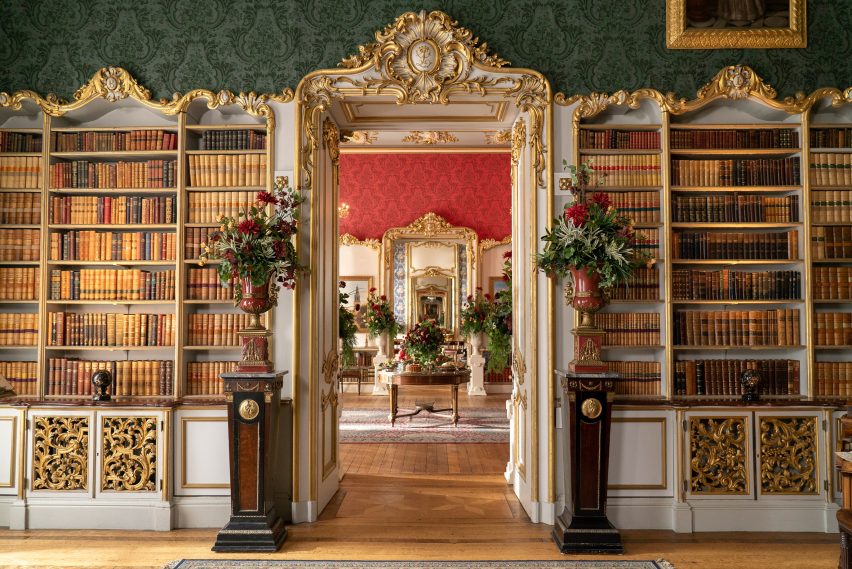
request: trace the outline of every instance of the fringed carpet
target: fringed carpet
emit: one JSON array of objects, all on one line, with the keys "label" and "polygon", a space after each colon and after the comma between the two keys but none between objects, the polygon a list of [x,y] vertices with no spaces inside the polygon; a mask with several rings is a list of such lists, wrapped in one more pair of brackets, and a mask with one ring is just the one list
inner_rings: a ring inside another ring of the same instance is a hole
[{"label": "fringed carpet", "polygon": [[664,560],[651,561],[633,560],[571,560],[549,561],[391,561],[300,561],[278,560],[237,560],[181,560],[170,563],[163,569],[349,569],[674,569],[673,565]]},{"label": "fringed carpet", "polygon": [[343,409],[340,421],[340,443],[509,443],[509,425],[505,409],[501,408],[465,408],[460,411],[458,426],[454,428],[448,416],[451,412],[442,412],[439,416],[424,411],[415,416],[397,419],[395,426],[391,427],[386,409]]}]

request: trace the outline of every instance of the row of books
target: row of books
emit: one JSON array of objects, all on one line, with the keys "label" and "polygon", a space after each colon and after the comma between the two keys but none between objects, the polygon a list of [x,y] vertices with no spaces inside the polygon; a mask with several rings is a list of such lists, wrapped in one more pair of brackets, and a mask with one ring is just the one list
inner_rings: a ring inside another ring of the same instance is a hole
[{"label": "row of books", "polygon": [[654,267],[650,268],[638,268],[634,270],[629,279],[625,282],[620,283],[610,290],[610,298],[614,300],[656,300],[660,298],[659,277],[659,271]]},{"label": "row of books", "polygon": [[817,153],[810,153],[810,180],[812,185],[821,186],[852,186],[852,154],[848,153]]},{"label": "row of books", "polygon": [[139,196],[50,196],[50,224],[170,224],[177,222],[177,205],[175,197],[170,196],[146,198]]},{"label": "row of books", "polygon": [[187,366],[186,395],[195,396],[214,396],[224,394],[224,383],[220,376],[223,373],[230,372],[235,370],[238,362],[232,361],[210,361],[206,362],[188,362]]},{"label": "row of books", "polygon": [[7,153],[42,152],[42,138],[41,134],[16,132],[10,131],[0,131],[0,153]]},{"label": "row of books", "polygon": [[775,271],[736,271],[729,269],[713,270],[673,269],[672,274],[672,299],[677,300],[726,300],[739,301],[762,300],[800,300],[802,295],[801,273],[797,270]]},{"label": "row of books", "polygon": [[54,152],[99,152],[177,150],[177,133],[156,129],[146,129],[148,130],[112,131],[50,132],[51,146]]},{"label": "row of books", "polygon": [[752,233],[743,233],[721,232],[716,233],[700,232],[675,232],[671,235],[673,256],[675,260],[708,260],[712,259],[731,260],[753,259],[758,260],[789,260],[798,258],[798,229],[789,231]]},{"label": "row of books", "polygon": [[255,204],[256,193],[248,191],[226,191],[228,192],[202,193],[195,192],[188,194],[188,223],[217,223],[221,215],[236,217],[240,211],[245,211]]},{"label": "row of books", "polygon": [[672,185],[679,186],[741,187],[746,186],[783,186],[798,185],[800,181],[800,159],[796,157],[776,159],[672,159]]},{"label": "row of books", "polygon": [[40,256],[39,252],[40,244],[40,231],[37,229],[16,229],[12,230],[0,230],[0,260],[5,261],[38,261]]},{"label": "row of books", "polygon": [[115,270],[111,269],[94,269],[66,270],[52,269],[50,273],[50,300],[175,300],[175,270],[152,272],[134,269]]},{"label": "row of books", "polygon": [[613,206],[621,212],[629,217],[636,223],[651,223],[660,222],[660,199],[659,192],[655,191],[637,191],[633,192],[616,192],[609,195]]},{"label": "row of books", "polygon": [[672,149],[785,149],[794,149],[799,147],[799,134],[797,130],[789,128],[753,129],[712,129],[690,130],[672,128],[670,132],[670,143]]},{"label": "row of books", "polygon": [[712,195],[694,196],[676,195],[672,197],[673,222],[703,222],[724,223],[747,222],[767,222],[778,223],[799,221],[799,197],[796,195],[777,197],[754,195],[728,194],[724,195]]},{"label": "row of books", "polygon": [[816,266],[812,268],[812,277],[814,284],[813,288],[814,298],[817,300],[852,300],[852,267],[846,266]]},{"label": "row of books", "polygon": [[35,346],[38,342],[38,314],[32,313],[0,313],[0,345],[5,346]]},{"label": "row of books", "polygon": [[848,222],[852,223],[852,190],[813,190],[810,192],[811,198],[811,211],[812,221],[819,223]]},{"label": "row of books", "polygon": [[816,369],[815,396],[837,397],[852,398],[852,362],[815,362]]},{"label": "row of books", "polygon": [[203,132],[199,140],[199,150],[261,150],[266,148],[266,134],[262,132],[251,130],[209,130]]},{"label": "row of books", "polygon": [[811,148],[848,148],[852,147],[852,128],[834,127],[828,128],[811,128],[809,137]]},{"label": "row of books", "polygon": [[140,260],[159,261],[176,260],[176,245],[177,237],[175,233],[168,233],[147,231],[129,232],[102,232],[86,230],[73,230],[62,233],[56,232],[50,234],[50,260],[119,261]]},{"label": "row of books", "polygon": [[189,155],[189,162],[190,186],[195,187],[219,187],[260,186],[265,184],[267,160],[265,154],[237,154],[233,155],[217,154],[209,155]]},{"label": "row of books", "polygon": [[660,167],[660,155],[613,155],[595,156],[581,155],[581,162],[591,162],[591,166],[598,175],[606,175],[605,186],[639,187],[661,186]]},{"label": "row of books", "polygon": [[0,224],[41,224],[41,197],[38,193],[24,192],[11,192],[7,193],[0,193]]},{"label": "row of books", "polygon": [[756,370],[761,378],[756,389],[758,393],[764,395],[798,395],[800,391],[800,362],[796,360],[775,359],[771,360],[730,360],[711,359],[707,360],[681,360],[675,362],[674,391],[675,396],[707,395],[726,396],[738,396],[744,393],[740,378],[746,370]]},{"label": "row of books", "polygon": [[0,156],[0,189],[37,189],[41,187],[41,157],[25,157],[21,156],[13,157],[4,157]]},{"label": "row of books", "polygon": [[615,393],[621,395],[660,395],[661,367],[661,362],[637,361],[608,361],[609,371],[617,373],[621,376],[615,383]]},{"label": "row of books", "polygon": [[811,250],[814,259],[841,259],[852,258],[852,225],[844,226],[820,226],[812,227]]},{"label": "row of books", "polygon": [[216,268],[189,268],[187,272],[188,285],[187,286],[187,298],[194,300],[232,300],[234,294],[230,283],[224,285],[220,280]]},{"label": "row of books", "polygon": [[201,247],[201,243],[208,243],[210,235],[218,231],[218,227],[206,227],[200,228],[185,228],[185,258],[189,259],[198,258],[202,251]]},{"label": "row of books", "polygon": [[798,346],[800,342],[800,309],[772,309],[768,310],[729,311],[675,311],[674,316],[674,325],[673,336],[675,345],[684,346]]},{"label": "row of books", "polygon": [[193,313],[189,315],[188,345],[205,346],[239,346],[237,332],[247,327],[249,323],[249,315],[244,313],[210,314]]},{"label": "row of books", "polygon": [[661,149],[660,131],[636,131],[615,129],[593,130],[581,129],[579,136],[579,145],[581,149]]},{"label": "row of books", "polygon": [[48,317],[48,345],[55,346],[174,346],[175,314],[80,313],[66,312],[49,312]]},{"label": "row of books", "polygon": [[621,346],[651,346],[660,344],[660,314],[655,312],[649,313],[600,313],[595,316],[595,324],[605,330],[606,334],[603,341],[604,345]]},{"label": "row of books", "polygon": [[653,258],[659,258],[659,251],[660,241],[659,234],[660,230],[656,228],[641,228],[635,230],[636,240],[634,247],[638,251],[646,253]]},{"label": "row of books", "polygon": [[39,296],[39,278],[40,270],[36,267],[0,267],[0,300],[38,300]]},{"label": "row of books", "polygon": [[75,396],[90,395],[94,392],[91,378],[95,371],[106,370],[111,372],[113,380],[109,393],[118,397],[170,396],[173,392],[174,362],[169,360],[97,361],[81,360],[73,358],[50,358],[48,362],[48,370],[45,394],[49,396]]},{"label": "row of books", "polygon": [[65,188],[76,189],[110,189],[114,188],[119,189],[137,188],[141,189],[174,188],[177,184],[177,162],[173,160],[152,160],[136,162],[125,161],[111,162],[92,162],[84,160],[50,164],[51,187],[57,189]]},{"label": "row of books", "polygon": [[38,395],[38,369],[37,362],[33,361],[8,361],[4,362],[0,362],[0,376],[4,377],[11,385],[16,394],[22,396],[33,396]]},{"label": "row of books", "polygon": [[821,346],[852,346],[852,313],[844,312],[814,312],[815,320],[814,327],[816,339],[816,345]]}]

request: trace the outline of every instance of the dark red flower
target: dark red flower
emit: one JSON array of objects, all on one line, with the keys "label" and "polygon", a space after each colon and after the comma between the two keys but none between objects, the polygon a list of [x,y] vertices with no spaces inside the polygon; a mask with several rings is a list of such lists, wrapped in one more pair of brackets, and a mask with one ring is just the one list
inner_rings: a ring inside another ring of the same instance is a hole
[{"label": "dark red flower", "polygon": [[564,216],[566,222],[571,221],[575,227],[579,227],[583,226],[588,216],[588,207],[584,204],[577,204],[565,209]]},{"label": "dark red flower", "polygon": [[247,235],[253,235],[255,236],[259,234],[261,229],[257,222],[252,219],[245,219],[239,223],[237,228],[239,233]]},{"label": "dark red flower", "polygon": [[256,194],[256,201],[260,203],[267,204],[274,204],[278,201],[276,197],[270,193],[266,191],[261,191]]},{"label": "dark red flower", "polygon": [[592,203],[598,204],[600,208],[605,211],[613,204],[608,194],[604,192],[596,192],[591,199]]},{"label": "dark red flower", "polygon": [[489,293],[485,293],[484,297],[485,299],[490,301],[491,299],[491,295]]},{"label": "dark red flower", "polygon": [[380,300],[383,301],[387,301],[387,296],[383,294],[383,295],[380,296]]},{"label": "dark red flower", "polygon": [[508,250],[503,253],[503,258],[506,259],[511,259],[512,257],[512,251],[510,250]]},{"label": "dark red flower", "polygon": [[341,280],[338,285],[340,289],[341,288],[342,289],[346,287],[346,282]]},{"label": "dark red flower", "polygon": [[372,287],[369,289],[369,293],[373,293],[377,291],[377,289],[376,287]]}]

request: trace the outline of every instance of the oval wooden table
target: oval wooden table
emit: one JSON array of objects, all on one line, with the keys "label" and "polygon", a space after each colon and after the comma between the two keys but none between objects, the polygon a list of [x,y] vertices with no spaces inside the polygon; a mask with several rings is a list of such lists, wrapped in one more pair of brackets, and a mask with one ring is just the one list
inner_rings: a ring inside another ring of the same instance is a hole
[{"label": "oval wooden table", "polygon": [[[460,384],[470,382],[470,370],[466,369],[448,371],[388,372],[382,372],[383,381],[388,385],[390,413],[389,419],[393,427],[397,418],[414,416],[427,409],[431,413],[437,413],[445,411],[452,411],[451,419],[455,427],[458,423],[458,388]],[[451,386],[451,409],[435,409],[430,405],[417,405],[414,412],[402,414],[398,414],[398,390],[400,386]]]}]

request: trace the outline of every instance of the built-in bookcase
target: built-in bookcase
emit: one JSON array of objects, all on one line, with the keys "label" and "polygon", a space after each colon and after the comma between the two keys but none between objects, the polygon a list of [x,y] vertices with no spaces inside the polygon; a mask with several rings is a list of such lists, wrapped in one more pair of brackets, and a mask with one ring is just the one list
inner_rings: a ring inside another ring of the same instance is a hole
[{"label": "built-in bookcase", "polygon": [[223,396],[223,386],[219,374],[233,369],[240,357],[236,332],[247,324],[247,316],[234,306],[232,289],[221,285],[216,273],[219,262],[212,259],[202,267],[197,262],[202,243],[220,226],[217,222],[220,215],[236,216],[239,211],[254,203],[257,192],[270,188],[272,134],[265,119],[226,108],[209,109],[205,101],[195,101],[187,109],[186,140],[187,169],[183,179],[185,184],[184,201],[187,205],[183,218],[184,246],[182,253],[183,283],[181,294],[182,316],[186,324],[182,343],[181,366],[186,379],[182,396],[187,398]]},{"label": "built-in bookcase", "polygon": [[201,268],[197,263],[201,243],[217,227],[220,214],[233,215],[255,201],[256,192],[270,188],[272,121],[247,111],[232,99],[206,92],[178,108],[129,96],[110,101],[87,95],[85,101],[53,108],[47,117],[36,102],[25,100],[20,110],[0,108],[0,371],[22,397],[61,399],[91,396],[91,374],[98,369],[111,369],[116,381],[111,393],[121,399],[223,398],[220,373],[233,369],[239,356],[235,332],[246,325],[246,316],[233,306],[232,289],[220,286],[214,261]]},{"label": "built-in bookcase", "polygon": [[847,400],[852,398],[852,271],[852,105],[832,106],[827,98],[813,106],[806,118],[808,148],[807,169],[807,192],[810,211],[810,247],[813,350],[811,356],[813,392],[815,396]]},{"label": "built-in bookcase", "polygon": [[644,237],[640,245],[653,258],[654,264],[636,272],[630,282],[610,292],[611,301],[597,316],[597,320],[607,333],[604,341],[603,356],[610,364],[611,370],[621,374],[621,379],[616,382],[616,396],[658,397],[667,391],[666,383],[667,371],[664,346],[668,335],[665,318],[666,246],[665,228],[666,208],[663,190],[666,173],[663,167],[665,134],[662,112],[648,100],[635,109],[627,110],[614,106],[579,124],[575,134],[575,163],[590,162],[597,171],[605,175],[603,182],[596,190],[608,192],[615,206],[634,218],[636,231]]},{"label": "built-in bookcase", "polygon": [[42,251],[41,235],[44,158],[43,151],[45,119],[40,107],[30,102],[23,102],[21,110],[0,109],[0,372],[22,397],[36,397],[39,393],[39,371],[41,366],[39,308],[42,301],[40,284]]}]

